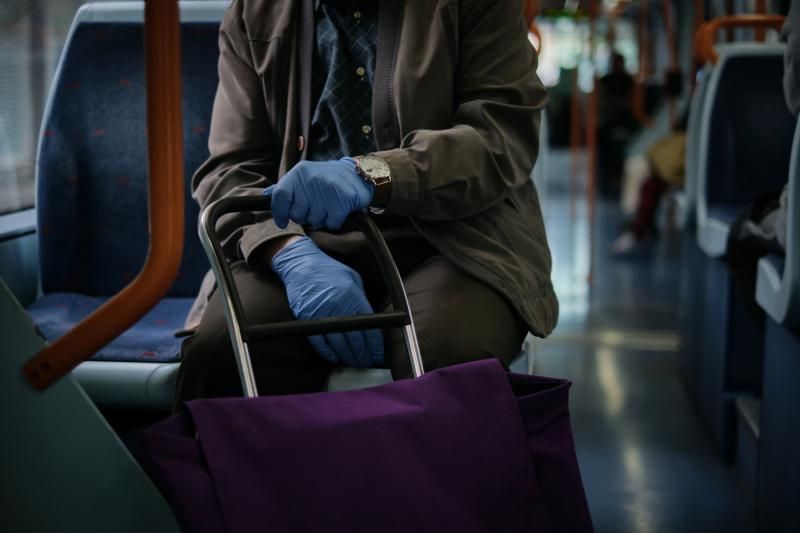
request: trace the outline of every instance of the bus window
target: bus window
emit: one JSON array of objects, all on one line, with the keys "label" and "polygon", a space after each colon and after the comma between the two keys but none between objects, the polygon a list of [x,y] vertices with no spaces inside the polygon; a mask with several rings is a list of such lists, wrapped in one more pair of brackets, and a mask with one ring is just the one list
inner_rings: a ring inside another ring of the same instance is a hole
[{"label": "bus window", "polygon": [[52,76],[74,12],[83,2],[79,0],[5,0],[0,7],[0,79],[4,80],[0,86],[0,215],[33,207],[35,194],[34,184],[35,158],[39,128]]}]

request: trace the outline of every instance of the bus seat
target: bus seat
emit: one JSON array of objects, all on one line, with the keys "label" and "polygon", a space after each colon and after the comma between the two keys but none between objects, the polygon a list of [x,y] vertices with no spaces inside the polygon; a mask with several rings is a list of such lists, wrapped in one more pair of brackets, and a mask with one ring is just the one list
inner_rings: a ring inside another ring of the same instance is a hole
[{"label": "bus seat", "polygon": [[800,515],[797,511],[797,503],[800,499],[800,455],[796,452],[800,446],[800,427],[796,422],[800,407],[800,389],[796,386],[800,379],[800,122],[798,122],[793,144],[788,184],[786,257],[768,255],[759,261],[756,289],[756,300],[767,314],[764,347],[764,360],[763,393],[761,402],[758,471],[756,487],[756,514],[760,531],[800,531]]},{"label": "bus seat", "polygon": [[[181,330],[189,310],[193,302],[192,298],[169,297],[164,299],[132,328],[103,348],[92,360],[104,361],[175,362],[181,339],[176,337],[175,332]],[[57,292],[49,294],[28,307],[28,312],[34,320],[39,332],[47,339],[57,338],[70,329],[78,322],[93,312],[105,302],[108,298],[87,296],[82,294]]]},{"label": "bus seat", "polygon": [[703,281],[699,273],[705,257],[697,246],[696,231],[697,192],[699,158],[700,131],[704,107],[708,100],[708,81],[713,69],[713,65],[706,65],[698,77],[697,86],[691,100],[686,135],[685,178],[683,204],[679,221],[681,228],[681,275],[682,283],[680,295],[680,373],[682,381],[692,398],[698,397],[703,386],[699,379],[700,375],[696,370],[698,355],[702,350],[703,327],[702,320],[702,307],[698,305],[698,298],[702,291]]},{"label": "bus seat", "polygon": [[[144,262],[147,249],[145,100],[143,54],[143,4],[134,2],[105,2],[85,5],[78,11],[64,49],[44,118],[37,171],[38,189],[38,219],[43,297],[27,308],[35,324],[47,341],[56,339],[132,280]],[[217,29],[228,2],[222,1],[180,2],[182,27],[184,140],[185,145],[186,197],[185,249],[180,273],[167,298],[124,334],[72,372],[91,398],[100,406],[167,409],[171,408],[179,363],[181,339],[174,334],[180,330],[209,264],[195,234],[198,207],[190,195],[189,178],[208,156],[206,144],[217,81]],[[339,368],[331,378],[329,390],[365,387],[391,379],[388,371]],[[525,367],[530,357],[524,349],[514,364]]]},{"label": "bus seat", "polygon": [[[53,341],[134,279],[143,265],[148,248],[146,99],[143,28],[143,2],[110,2],[85,4],[77,11],[56,72],[44,116],[37,161],[37,208],[42,297],[27,309],[45,339]],[[167,385],[170,380],[154,381],[150,365],[171,364],[177,370],[181,339],[175,335],[183,323],[209,264],[195,233],[199,208],[190,195],[189,179],[208,156],[207,143],[211,112],[217,84],[218,27],[228,2],[180,2],[181,24],[186,222],[184,255],[178,276],[166,298],[130,330],[96,354],[90,367],[77,369],[78,378],[90,376],[94,385],[107,378],[108,390],[114,392],[121,379],[129,385],[138,379],[142,398],[151,397],[147,388],[157,382]],[[132,373],[130,363],[145,363],[142,371]],[[159,377],[166,371],[159,366]]]},{"label": "bus seat", "polygon": [[684,300],[691,308],[682,328],[681,373],[689,394],[723,459],[731,461],[735,458],[735,400],[738,395],[760,395],[762,387],[764,322],[750,311],[750,305],[733,288],[733,281],[724,259],[730,228],[740,211],[765,193],[782,187],[787,177],[795,120],[786,108],[782,87],[784,45],[758,43],[738,43],[716,46],[720,60],[710,69],[697,138],[696,233],[684,249],[686,265],[691,267],[684,287],[691,287]]},{"label": "bus seat", "polygon": [[764,350],[764,388],[760,406],[759,443],[756,489],[756,514],[758,531],[771,532],[789,532],[800,531],[800,514],[797,509],[797,504],[800,499],[800,427],[797,422],[800,411],[800,389],[796,386],[800,380],[800,330],[789,328],[776,322],[772,317],[768,315],[766,328]]},{"label": "bus seat", "polygon": [[791,143],[786,140],[791,138],[795,122],[785,105],[782,84],[784,46],[757,44],[718,45],[719,59],[711,74],[699,132],[699,161],[697,177],[697,240],[702,250],[710,257],[722,257],[725,253],[730,225],[737,212],[765,193],[782,187],[787,175]]},{"label": "bus seat", "polygon": [[800,329],[800,122],[798,122],[794,136],[788,182],[786,251],[785,258],[772,255],[762,258],[759,262],[756,289],[756,300],[763,309],[776,323],[792,329]]}]

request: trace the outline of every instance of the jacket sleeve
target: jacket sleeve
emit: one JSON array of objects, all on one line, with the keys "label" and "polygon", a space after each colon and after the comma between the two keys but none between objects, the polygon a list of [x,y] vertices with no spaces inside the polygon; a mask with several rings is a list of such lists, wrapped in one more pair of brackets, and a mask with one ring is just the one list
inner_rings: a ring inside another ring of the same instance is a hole
[{"label": "jacket sleeve", "polygon": [[406,135],[399,148],[375,153],[387,161],[393,173],[392,189],[386,212],[426,220],[451,220],[470,217],[504,200],[512,190],[528,182],[538,151],[538,131],[541,110],[547,102],[546,91],[536,74],[537,56],[528,39],[521,1],[474,0],[462,3],[460,51],[455,83],[455,110],[451,128],[442,130],[417,130]]},{"label": "jacket sleeve", "polygon": [[[242,19],[241,1],[234,1],[223,18],[219,38],[219,83],[214,103],[208,144],[211,157],[196,171],[192,182],[193,196],[202,209],[218,199],[231,196],[260,195],[264,188],[277,181],[281,149],[270,127],[271,122],[262,95],[261,82],[252,62],[249,45]],[[250,262],[254,252],[260,245],[278,236],[303,234],[302,228],[294,223],[284,230],[277,227],[267,215],[256,213],[229,214],[221,219],[218,228],[226,255],[232,258],[243,258]]]}]

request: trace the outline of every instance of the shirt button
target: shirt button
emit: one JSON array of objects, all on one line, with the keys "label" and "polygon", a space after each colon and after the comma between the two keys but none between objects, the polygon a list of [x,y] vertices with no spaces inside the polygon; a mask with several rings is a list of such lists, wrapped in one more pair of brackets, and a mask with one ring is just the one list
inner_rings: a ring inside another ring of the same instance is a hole
[{"label": "shirt button", "polygon": [[363,67],[358,67],[356,70],[357,75],[362,78],[365,76],[366,72],[365,68]]},{"label": "shirt button", "polygon": [[362,17],[362,13],[358,10],[353,13],[354,20],[360,21]]},{"label": "shirt button", "polygon": [[366,125],[362,126],[362,132],[364,135],[368,135],[371,133],[372,129],[369,125]]}]

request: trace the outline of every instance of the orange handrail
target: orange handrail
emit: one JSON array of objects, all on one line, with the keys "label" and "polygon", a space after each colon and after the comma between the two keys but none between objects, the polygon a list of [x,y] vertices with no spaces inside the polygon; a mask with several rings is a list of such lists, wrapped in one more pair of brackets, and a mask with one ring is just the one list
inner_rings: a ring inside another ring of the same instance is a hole
[{"label": "orange handrail", "polygon": [[703,24],[698,31],[696,43],[697,52],[702,61],[715,64],[719,57],[715,49],[715,41],[717,33],[720,29],[727,28],[744,27],[758,29],[769,29],[780,30],[786,17],[773,15],[752,15],[745,15],[722,17],[710,20]]},{"label": "orange handrail", "polygon": [[[762,15],[767,13],[767,0],[756,0],[755,4],[755,13]],[[756,29],[755,36],[755,40],[759,42],[764,42],[766,39],[766,29],[760,28]]]},{"label": "orange handrail", "polygon": [[523,15],[528,26],[534,23],[534,20],[539,13],[539,0],[526,0],[523,7]]},{"label": "orange handrail", "polygon": [[534,20],[529,27],[529,32],[533,34],[536,38],[538,44],[538,48],[535,48],[537,55],[541,56],[543,45],[542,37],[537,23]]},{"label": "orange handrail", "polygon": [[538,43],[538,48],[536,49],[537,55],[541,55],[542,45],[542,40],[540,31],[536,19],[539,13],[539,0],[526,0],[523,13],[529,32],[533,34],[536,38]]},{"label": "orange handrail", "polygon": [[134,324],[156,304],[168,291],[177,275],[183,251],[184,221],[184,177],[181,102],[181,81],[179,8],[177,0],[145,0],[145,29],[147,72],[147,107],[149,162],[149,217],[151,241],[147,259],[140,273],[133,282],[70,331],[27,362],[23,371],[30,384],[43,391]]},{"label": "orange handrail", "polygon": [[705,63],[702,42],[702,37],[704,33],[706,25],[709,23],[707,22],[702,22],[697,28],[694,36],[693,43],[693,52],[696,63]]}]

